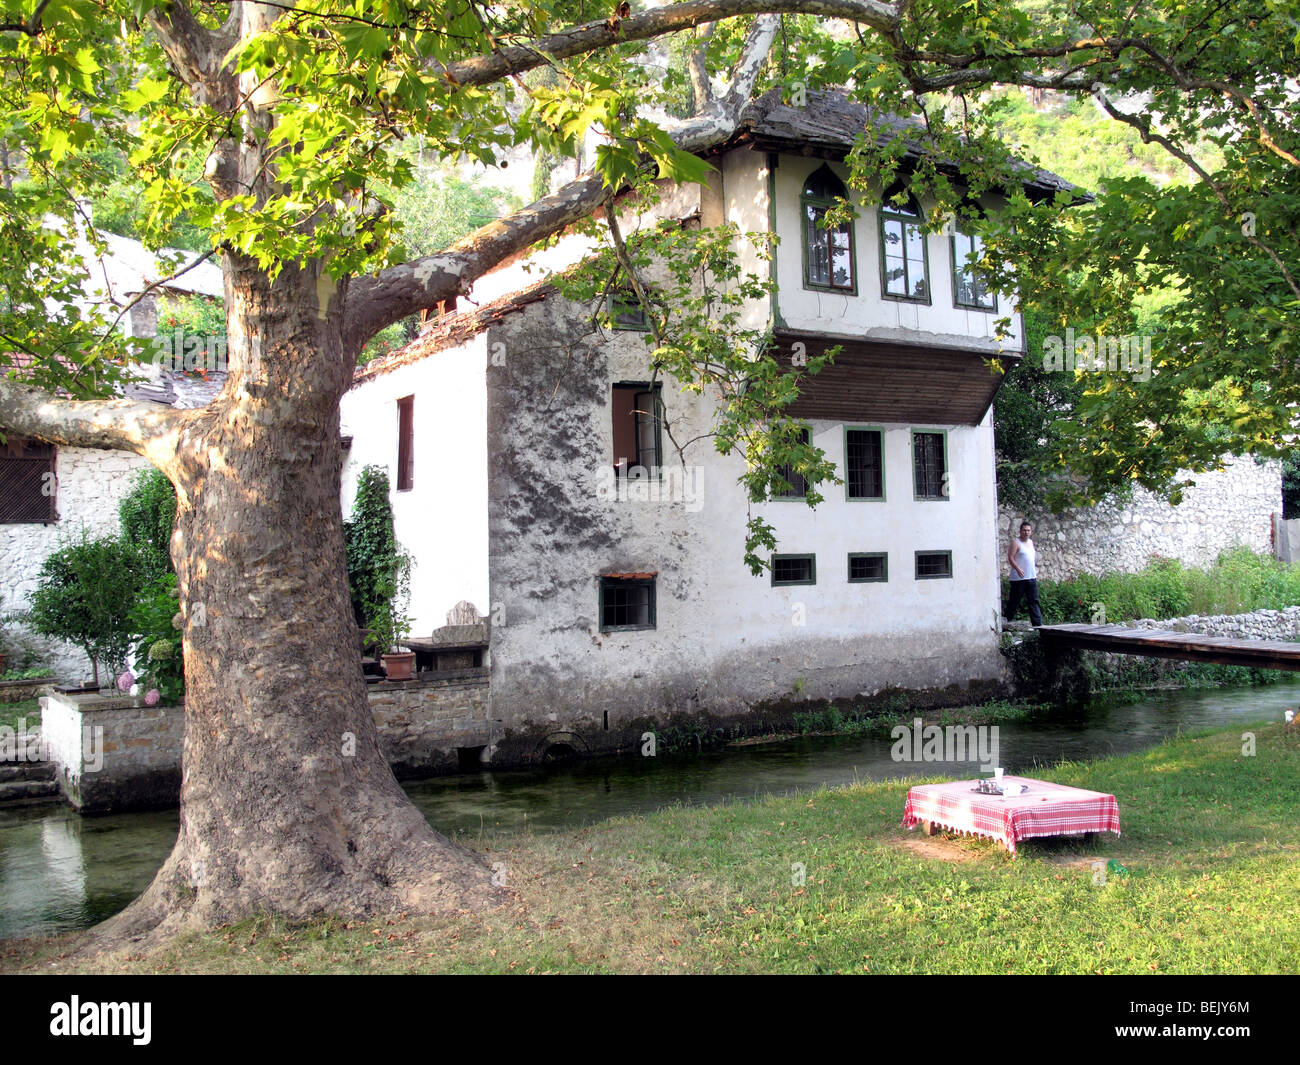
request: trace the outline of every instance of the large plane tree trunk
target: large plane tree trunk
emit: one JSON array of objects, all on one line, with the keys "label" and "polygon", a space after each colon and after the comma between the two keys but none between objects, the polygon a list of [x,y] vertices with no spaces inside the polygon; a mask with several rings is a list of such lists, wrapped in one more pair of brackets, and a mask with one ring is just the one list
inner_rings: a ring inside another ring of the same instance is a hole
[{"label": "large plane tree trunk", "polygon": [[232,258],[226,265],[231,374],[222,395],[182,435],[173,472],[180,502],[172,547],[183,601],[187,704],[179,838],[150,889],[107,928],[127,935],[148,927],[207,926],[266,911],[296,917],[405,910],[424,912],[477,908],[505,898],[490,882],[484,861],[435,832],[403,793],[380,751],[359,665],[359,645],[346,582],[339,489],[341,464],[339,402],[354,363],[340,348],[341,295],[312,271],[285,270],[273,284],[254,264]]}]

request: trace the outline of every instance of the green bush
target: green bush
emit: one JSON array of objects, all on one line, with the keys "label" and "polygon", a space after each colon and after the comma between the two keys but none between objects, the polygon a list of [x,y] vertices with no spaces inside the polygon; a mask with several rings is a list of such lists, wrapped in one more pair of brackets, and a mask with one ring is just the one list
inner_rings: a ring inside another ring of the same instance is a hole
[{"label": "green bush", "polygon": [[135,545],[114,536],[90,541],[83,529],[80,539],[52,553],[44,562],[24,620],[38,634],[64,640],[82,648],[91,660],[96,684],[101,663],[115,673],[123,668],[134,637],[129,617],[147,577],[146,565]]},{"label": "green bush", "polygon": [[401,645],[409,631],[409,620],[404,614],[410,591],[411,558],[396,541],[387,474],[383,468],[371,465],[361,470],[351,520],[344,523],[345,547],[349,583],[354,614],[359,626],[369,631],[382,652]]},{"label": "green bush", "polygon": [[176,575],[166,574],[151,581],[141,592],[131,612],[130,623],[137,640],[133,669],[139,681],[141,690],[158,689],[163,705],[178,705],[183,697],[185,688],[182,635],[175,623],[179,613],[179,596]]},{"label": "green bush", "polygon": [[[1137,619],[1244,613],[1259,609],[1277,609],[1300,604],[1300,565],[1288,565],[1270,556],[1257,554],[1244,546],[1223,553],[1212,567],[1205,569],[1185,568],[1177,560],[1153,555],[1147,567],[1136,573],[1111,572],[1100,576],[1083,574],[1066,581],[1039,581],[1039,597],[1044,623],[1093,623],[1096,604],[1101,604],[1107,624]],[[1005,578],[1003,582],[1004,603],[1010,593]]]},{"label": "green bush", "polygon": [[170,553],[170,541],[175,521],[177,504],[175,491],[171,483],[161,471],[152,468],[139,473],[132,489],[119,503],[119,518],[122,536],[138,548],[151,575],[157,577],[172,573],[173,569]]}]

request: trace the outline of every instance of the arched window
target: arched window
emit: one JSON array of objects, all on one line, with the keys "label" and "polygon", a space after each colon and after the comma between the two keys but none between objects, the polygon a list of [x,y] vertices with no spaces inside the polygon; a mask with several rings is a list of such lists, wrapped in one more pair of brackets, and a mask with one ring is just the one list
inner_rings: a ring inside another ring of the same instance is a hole
[{"label": "arched window", "polygon": [[806,287],[856,292],[852,223],[846,222],[827,226],[824,220],[829,210],[840,205],[840,200],[847,200],[847,189],[825,163],[807,179],[801,197]]},{"label": "arched window", "polygon": [[887,297],[929,303],[928,265],[922,213],[914,198],[909,196],[903,205],[894,204],[888,195],[879,209],[882,262],[882,292]]}]

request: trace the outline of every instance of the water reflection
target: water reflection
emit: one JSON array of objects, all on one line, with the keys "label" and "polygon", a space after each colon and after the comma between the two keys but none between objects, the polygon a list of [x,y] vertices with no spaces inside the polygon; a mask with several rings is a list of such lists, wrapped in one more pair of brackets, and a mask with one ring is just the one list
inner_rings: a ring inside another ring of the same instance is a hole
[{"label": "water reflection", "polygon": [[[884,735],[818,737],[697,754],[594,760],[547,771],[485,772],[409,783],[406,790],[428,819],[442,831],[472,839],[504,832],[551,831],[678,804],[708,805],[732,799],[910,775],[978,775],[977,763],[897,763],[890,757],[891,737]],[[119,911],[147,885],[174,843],[178,820],[175,811],[83,818],[56,804],[0,809],[0,937],[45,934],[89,926]],[[1020,772],[1066,760],[1083,760],[1141,749],[1175,733],[1281,719],[1283,710],[1300,702],[1300,682],[1266,687],[1145,694],[1139,703],[1104,699],[1038,714],[1032,719],[1000,726],[1000,761],[1009,771]]]}]

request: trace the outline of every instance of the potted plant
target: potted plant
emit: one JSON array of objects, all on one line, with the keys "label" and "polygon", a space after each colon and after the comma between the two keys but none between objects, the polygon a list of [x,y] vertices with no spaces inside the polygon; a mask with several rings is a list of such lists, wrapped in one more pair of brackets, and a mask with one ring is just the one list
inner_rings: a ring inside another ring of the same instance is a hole
[{"label": "potted plant", "polygon": [[414,670],[415,654],[406,647],[404,642],[410,633],[410,621],[408,617],[395,615],[389,644],[389,650],[380,654],[387,679],[395,681],[412,679]]},{"label": "potted plant", "polygon": [[349,581],[357,621],[366,632],[366,642],[378,648],[388,680],[411,679],[415,655],[404,645],[411,631],[411,620],[406,613],[410,592],[411,557],[396,541],[387,474],[381,467],[366,466],[360,475],[352,520],[344,525]]}]

